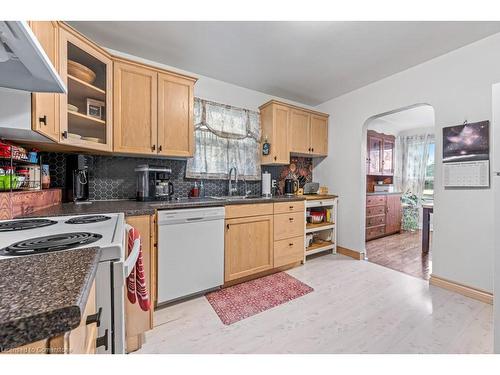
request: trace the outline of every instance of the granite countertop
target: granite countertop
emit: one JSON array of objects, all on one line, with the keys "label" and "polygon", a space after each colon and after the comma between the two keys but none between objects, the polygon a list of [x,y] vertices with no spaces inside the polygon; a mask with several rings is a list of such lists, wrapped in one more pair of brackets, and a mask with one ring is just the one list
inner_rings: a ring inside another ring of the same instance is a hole
[{"label": "granite countertop", "polygon": [[366,195],[399,195],[404,194],[401,192],[367,192]]},{"label": "granite countertop", "polygon": [[62,334],[75,328],[79,325],[97,269],[100,255],[99,248],[94,247],[81,249],[7,258],[0,261],[0,352],[33,342]]},{"label": "granite countertop", "polygon": [[220,199],[210,197],[204,198],[182,198],[177,200],[167,201],[157,201],[141,202],[133,200],[124,200],[94,201],[89,204],[84,204],[64,203],[17,217],[17,218],[61,216],[74,215],[100,214],[122,212],[127,216],[152,215],[157,210],[212,207],[239,204],[266,203],[296,201],[304,200],[305,198],[301,196],[296,196],[292,197],[278,197],[268,198],[258,197]]}]

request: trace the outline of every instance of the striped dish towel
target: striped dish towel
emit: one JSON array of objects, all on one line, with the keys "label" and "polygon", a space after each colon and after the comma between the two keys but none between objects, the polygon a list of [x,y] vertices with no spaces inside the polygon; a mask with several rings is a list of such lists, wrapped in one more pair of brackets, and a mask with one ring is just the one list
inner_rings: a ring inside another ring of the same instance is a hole
[{"label": "striped dish towel", "polygon": [[126,280],[127,288],[127,297],[132,304],[139,303],[140,308],[144,311],[148,311],[150,308],[150,302],[146,282],[143,262],[142,241],[139,233],[134,227],[128,231],[128,254],[130,254],[133,248],[134,242],[138,238],[141,244],[138,258],[134,268]]}]

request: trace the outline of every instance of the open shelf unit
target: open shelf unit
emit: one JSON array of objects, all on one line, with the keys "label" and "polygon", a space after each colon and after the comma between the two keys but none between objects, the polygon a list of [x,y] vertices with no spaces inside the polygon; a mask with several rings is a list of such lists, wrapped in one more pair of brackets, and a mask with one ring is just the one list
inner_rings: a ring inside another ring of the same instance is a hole
[{"label": "open shelf unit", "polygon": [[[0,177],[0,192],[9,192],[27,190],[40,190],[42,185],[42,159],[40,154],[37,155],[37,161],[35,162],[22,158],[16,158],[14,150],[15,146],[10,146],[10,156],[0,156],[0,168],[5,172]],[[19,168],[28,169],[30,179],[25,179],[27,176],[19,176],[16,172]],[[12,173],[6,174],[5,171],[9,168]]]},{"label": "open shelf unit", "polygon": [[[306,211],[329,211],[330,215],[327,219],[326,215],[321,223],[308,223],[306,219],[305,229],[306,237],[305,242],[304,263],[307,259],[307,256],[328,251],[336,255],[337,228],[336,230],[337,214],[337,198],[331,198],[333,199],[317,200],[306,200]],[[307,247],[308,241],[307,236],[313,236],[313,241],[311,245]]]}]

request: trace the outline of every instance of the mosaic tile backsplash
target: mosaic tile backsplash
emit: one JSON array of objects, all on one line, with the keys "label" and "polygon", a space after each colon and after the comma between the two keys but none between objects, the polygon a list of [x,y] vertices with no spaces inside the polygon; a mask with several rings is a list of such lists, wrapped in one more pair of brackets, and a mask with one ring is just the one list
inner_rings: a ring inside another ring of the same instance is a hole
[{"label": "mosaic tile backsplash", "polygon": [[[175,197],[187,197],[190,190],[196,180],[185,178],[186,160],[129,157],[121,156],[86,156],[89,169],[89,200],[134,199],[136,195],[136,174],[134,170],[137,165],[144,164],[158,165],[173,169],[170,181],[174,184]],[[66,153],[43,153],[44,163],[49,164],[51,180],[51,187],[66,188]],[[219,196],[227,194],[227,180],[203,180],[206,196]],[[292,170],[294,164],[299,166],[298,171],[310,171],[307,178],[312,181],[312,160],[308,158],[292,158]],[[281,166],[279,167],[262,167],[262,171],[267,171],[271,173],[273,179],[279,180],[287,174],[290,166]],[[250,195],[261,195],[261,181],[247,181],[247,189],[251,191]],[[239,194],[244,195],[245,189],[244,182],[240,179],[238,184]]]}]

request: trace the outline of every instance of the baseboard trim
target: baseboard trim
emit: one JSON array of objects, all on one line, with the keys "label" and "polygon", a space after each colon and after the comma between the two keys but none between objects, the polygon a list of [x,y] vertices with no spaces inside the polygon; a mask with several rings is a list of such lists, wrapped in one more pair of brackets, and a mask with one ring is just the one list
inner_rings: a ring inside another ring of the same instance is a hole
[{"label": "baseboard trim", "polygon": [[489,304],[493,304],[493,294],[489,292],[462,284],[431,274],[430,276],[429,283],[432,285],[443,288],[480,301]]},{"label": "baseboard trim", "polygon": [[339,253],[343,255],[348,256],[357,260],[363,260],[364,258],[364,254],[357,251],[352,250],[344,247],[337,246],[337,253]]}]

